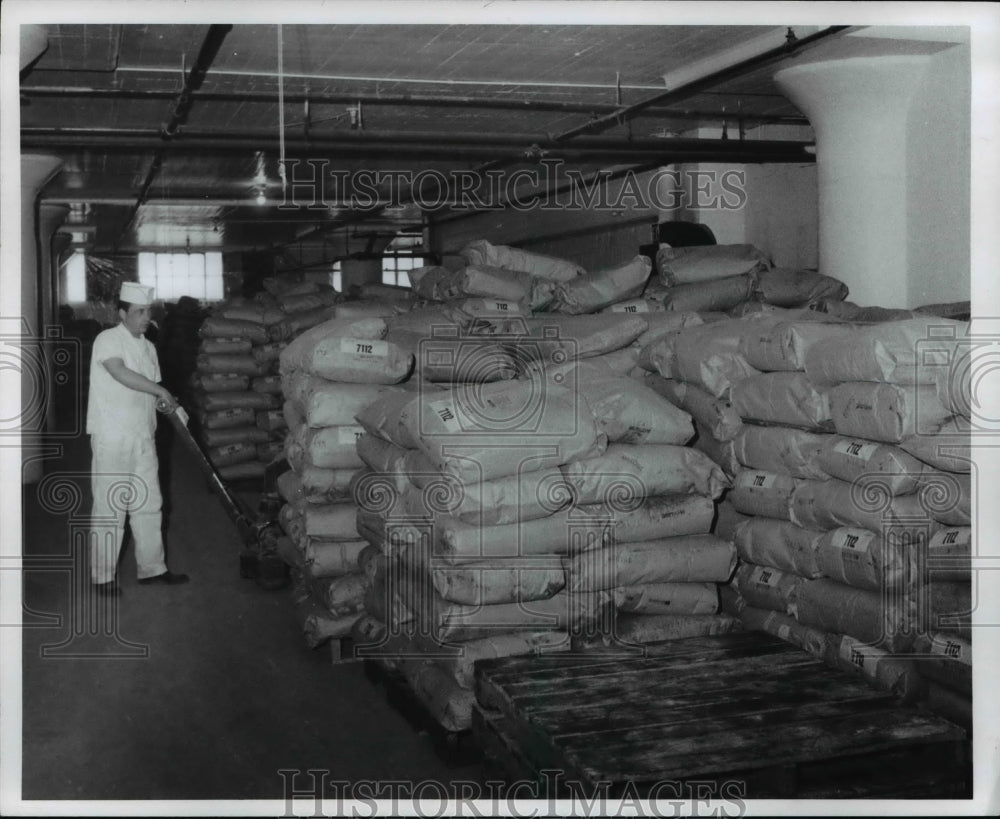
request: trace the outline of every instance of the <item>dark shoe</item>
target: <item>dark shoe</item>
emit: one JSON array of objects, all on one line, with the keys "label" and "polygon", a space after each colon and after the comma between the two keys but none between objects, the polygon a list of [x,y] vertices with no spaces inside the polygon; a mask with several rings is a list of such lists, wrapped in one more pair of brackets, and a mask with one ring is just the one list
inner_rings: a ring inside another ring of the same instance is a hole
[{"label": "dark shoe", "polygon": [[110,581],[99,584],[93,584],[93,588],[98,595],[106,597],[113,596],[121,596],[121,589],[115,581]]},{"label": "dark shoe", "polygon": [[181,584],[189,582],[189,576],[181,573],[174,573],[167,571],[162,574],[149,578],[140,579],[138,584],[146,585],[156,583],[161,583],[171,585]]}]

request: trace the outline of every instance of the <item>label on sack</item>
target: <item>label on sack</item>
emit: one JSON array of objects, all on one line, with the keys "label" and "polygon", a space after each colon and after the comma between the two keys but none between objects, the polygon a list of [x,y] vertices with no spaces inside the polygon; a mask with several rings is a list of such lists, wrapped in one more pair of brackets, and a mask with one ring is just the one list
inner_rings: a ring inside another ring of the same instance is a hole
[{"label": "label on sack", "polygon": [[241,452],[245,449],[245,443],[233,443],[235,444],[230,444],[219,447],[218,452],[219,456],[225,456],[235,454]]},{"label": "label on sack", "polygon": [[963,641],[953,640],[941,635],[935,635],[932,637],[930,650],[931,654],[951,658],[965,665],[971,666],[972,662],[971,651],[971,646]]},{"label": "label on sack", "polygon": [[343,426],[338,429],[338,436],[337,440],[340,445],[353,446],[364,432],[364,428],[359,426]]},{"label": "label on sack", "polygon": [[849,441],[841,441],[834,445],[834,451],[838,453],[847,455],[866,462],[870,460],[880,444],[871,443],[860,440],[851,440]]},{"label": "label on sack", "polygon": [[870,676],[874,675],[877,664],[883,653],[877,649],[864,644],[848,636],[844,636],[841,641],[839,652],[840,658]]},{"label": "label on sack", "polygon": [[515,313],[519,312],[519,307],[515,302],[488,300],[484,299],[483,303],[485,310],[489,312],[506,313]]},{"label": "label on sack", "polygon": [[789,625],[787,623],[783,623],[779,625],[777,631],[777,635],[781,639],[786,641],[790,641],[791,630]]},{"label": "label on sack", "polygon": [[751,575],[751,582],[769,587],[773,587],[778,584],[780,577],[780,573],[776,570],[765,567],[757,567]]},{"label": "label on sack", "polygon": [[942,531],[933,537],[930,546],[952,546],[963,545],[971,542],[971,528],[956,528]]},{"label": "label on sack", "polygon": [[741,488],[755,489],[757,488],[768,489],[773,487],[778,476],[777,475],[760,472],[746,471],[742,471],[737,479],[737,485]]},{"label": "label on sack", "polygon": [[854,529],[842,529],[836,531],[831,538],[832,545],[837,548],[849,553],[868,553],[876,535],[869,531]]},{"label": "label on sack", "polygon": [[387,357],[389,349],[388,342],[380,340],[362,339],[357,339],[345,337],[341,339],[340,349],[342,353],[352,355],[366,357],[379,357],[383,358]]},{"label": "label on sack", "polygon": [[462,425],[457,415],[457,411],[454,402],[449,400],[431,402],[427,405],[430,412],[440,420],[444,425],[447,431],[452,432],[456,432],[461,431]]},{"label": "label on sack", "polygon": [[611,311],[618,313],[646,313],[650,312],[648,303],[644,300],[635,300],[618,303],[611,306]]}]

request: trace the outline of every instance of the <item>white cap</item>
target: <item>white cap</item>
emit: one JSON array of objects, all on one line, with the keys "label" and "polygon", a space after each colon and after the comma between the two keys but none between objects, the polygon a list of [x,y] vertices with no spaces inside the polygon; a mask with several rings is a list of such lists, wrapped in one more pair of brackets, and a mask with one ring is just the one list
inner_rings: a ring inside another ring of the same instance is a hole
[{"label": "white cap", "polygon": [[119,299],[130,304],[141,306],[148,306],[152,304],[154,297],[154,287],[133,282],[122,282]]}]

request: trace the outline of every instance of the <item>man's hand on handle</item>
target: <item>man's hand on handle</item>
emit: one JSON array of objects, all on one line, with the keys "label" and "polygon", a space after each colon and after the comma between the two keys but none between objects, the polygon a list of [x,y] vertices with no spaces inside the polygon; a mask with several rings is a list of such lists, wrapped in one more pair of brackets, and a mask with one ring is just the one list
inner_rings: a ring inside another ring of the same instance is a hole
[{"label": "man's hand on handle", "polygon": [[157,411],[168,415],[172,413],[179,407],[179,403],[175,397],[164,387],[160,387],[156,394],[156,407]]}]

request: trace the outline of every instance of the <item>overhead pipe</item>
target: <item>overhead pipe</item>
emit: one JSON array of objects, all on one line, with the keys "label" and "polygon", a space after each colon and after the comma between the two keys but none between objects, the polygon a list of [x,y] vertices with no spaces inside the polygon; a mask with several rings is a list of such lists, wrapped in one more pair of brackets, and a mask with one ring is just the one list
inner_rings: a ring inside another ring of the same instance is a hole
[{"label": "overhead pipe", "polygon": [[[675,88],[657,93],[644,100],[624,106],[616,111],[551,137],[552,141],[560,143],[583,135],[606,130],[629,121],[654,106],[677,102],[726,81],[737,78],[750,71],[765,67],[788,57],[804,48],[847,30],[851,26],[831,26],[803,38],[796,38],[789,27],[789,37],[785,44],[717,70]],[[477,166],[474,170],[480,172],[505,166],[511,161],[508,157]],[[329,228],[322,226],[312,232],[321,232]],[[760,157],[758,161],[783,161],[770,160]],[[703,157],[700,161],[714,161]],[[335,223],[329,227],[339,226]]]},{"label": "overhead pipe", "polygon": [[740,77],[750,71],[759,69],[791,55],[805,47],[847,30],[850,26],[831,26],[801,39],[789,39],[785,44],[710,73],[674,88],[653,95],[644,100],[625,106],[618,111],[563,132],[555,137],[555,141],[571,139],[580,135],[603,131],[634,118],[653,106],[677,101],[690,96],[712,86]]},{"label": "overhead pipe", "polygon": [[[501,87],[598,89],[608,90],[617,87],[612,83],[580,83],[553,81],[475,80],[437,79],[389,76],[331,75],[314,74],[231,69],[220,69],[214,73],[221,76],[281,78],[287,80],[292,79],[305,80],[311,82],[353,82],[390,83],[400,85],[434,85],[451,87],[462,86]],[[122,66],[119,71],[129,73],[159,73],[174,74],[176,69],[171,68],[132,66]],[[655,90],[659,86],[643,85],[622,86],[627,90]]]},{"label": "overhead pipe", "polygon": [[[525,99],[512,99],[507,97],[409,95],[305,93],[286,93],[283,99],[288,103],[307,103],[311,105],[361,103],[367,106],[406,107],[429,107],[567,113],[603,114],[620,110],[621,106],[613,103],[557,101]],[[58,86],[31,86],[20,88],[21,95],[30,98],[66,98],[126,100],[149,100],[172,99],[176,93],[169,91],[89,88]],[[244,92],[200,91],[198,97],[202,101],[273,104],[278,102],[278,94],[269,92]],[[654,105],[646,111],[646,116],[690,120],[733,119],[733,115],[718,111],[676,110]],[[747,122],[770,124],[807,124],[808,120],[802,116],[743,114],[742,119]]]},{"label": "overhead pipe", "polygon": [[[538,159],[549,153],[565,156],[631,156],[672,154],[720,156],[724,158],[739,156],[783,156],[785,161],[811,162],[814,158],[807,150],[812,143],[787,140],[718,140],[668,137],[627,140],[612,138],[584,138],[574,141],[570,148],[544,136],[531,134],[489,135],[478,133],[448,134],[446,142],[438,132],[345,132],[320,138],[285,140],[286,152],[309,153],[332,151],[349,155],[387,154],[397,156],[416,152],[431,156],[469,157],[502,154],[509,158]],[[156,147],[164,152],[274,150],[279,141],[269,132],[245,133],[226,137],[216,132],[186,132],[164,145],[149,129],[74,129],[24,128],[22,132],[22,146],[36,148],[65,148],[134,151]],[[530,149],[521,148],[530,140]]]},{"label": "overhead pipe", "polygon": [[[184,86],[177,98],[169,120],[161,126],[159,133],[163,141],[173,140],[179,130],[186,122],[193,104],[193,95],[201,86],[226,36],[232,29],[232,25],[211,25],[194,64],[185,79]],[[164,152],[161,145],[154,156],[141,187],[134,206],[119,236],[119,243],[133,223],[158,173],[164,158]]]}]

